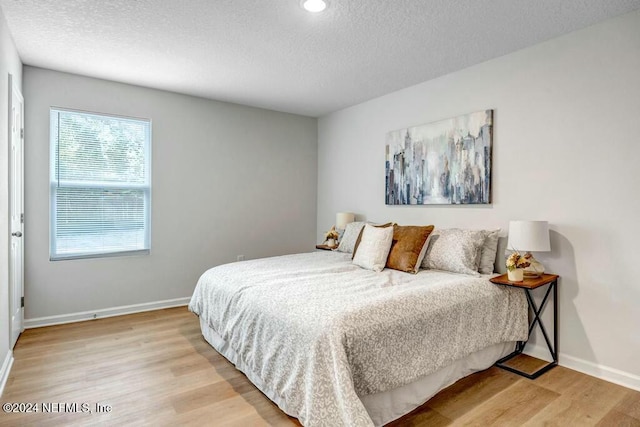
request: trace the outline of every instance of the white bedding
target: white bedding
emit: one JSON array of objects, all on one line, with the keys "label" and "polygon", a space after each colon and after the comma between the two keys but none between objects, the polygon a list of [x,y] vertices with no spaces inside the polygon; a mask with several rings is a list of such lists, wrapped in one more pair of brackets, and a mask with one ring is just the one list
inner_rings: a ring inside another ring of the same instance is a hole
[{"label": "white bedding", "polygon": [[285,411],[308,426],[373,425],[372,421],[359,396],[366,396],[401,387],[486,347],[499,343],[527,339],[527,306],[523,293],[516,290],[491,284],[487,279],[433,271],[422,271],[416,275],[391,270],[375,273],[352,265],[349,255],[331,252],[315,252],[222,265],[209,270],[200,278],[189,307],[225,344],[235,358],[234,362],[247,376]]}]

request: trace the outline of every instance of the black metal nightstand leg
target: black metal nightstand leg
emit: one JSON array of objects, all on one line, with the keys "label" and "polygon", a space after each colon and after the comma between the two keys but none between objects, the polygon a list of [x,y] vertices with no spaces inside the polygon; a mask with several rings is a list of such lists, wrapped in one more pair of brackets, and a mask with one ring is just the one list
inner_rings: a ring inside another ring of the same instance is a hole
[{"label": "black metal nightstand leg", "polygon": [[554,360],[557,366],[558,358],[558,332],[557,328],[558,322],[557,318],[558,316],[557,284],[557,280],[552,283],[554,291],[554,304],[553,308],[554,308],[553,314],[554,322]]},{"label": "black metal nightstand leg", "polygon": [[[541,330],[548,348],[553,360],[538,370],[530,374],[512,367],[504,364],[505,362],[522,353],[528,341],[517,343],[515,351],[496,362],[496,366],[530,379],[535,379],[553,367],[557,366],[558,360],[558,355],[557,351],[558,345],[557,320],[557,279],[550,283],[548,288],[539,307],[537,307],[529,289],[525,289],[528,305],[534,314],[529,326],[528,336],[529,338],[537,322]],[[553,326],[554,340],[552,345],[541,318],[541,315],[547,303],[552,290],[553,290]]]},{"label": "black metal nightstand leg", "polygon": [[[534,318],[531,323],[529,330],[529,335],[530,335],[536,323],[539,325],[545,339],[548,348],[554,361],[557,362],[556,352],[552,346],[546,330],[540,316],[545,307],[552,289],[556,289],[555,288],[552,282],[547,290],[539,308],[536,305],[532,297],[529,289],[526,289],[526,293],[529,304],[534,314]],[[554,301],[554,340],[556,339],[557,333],[555,325],[556,323],[555,314],[555,299]]]}]

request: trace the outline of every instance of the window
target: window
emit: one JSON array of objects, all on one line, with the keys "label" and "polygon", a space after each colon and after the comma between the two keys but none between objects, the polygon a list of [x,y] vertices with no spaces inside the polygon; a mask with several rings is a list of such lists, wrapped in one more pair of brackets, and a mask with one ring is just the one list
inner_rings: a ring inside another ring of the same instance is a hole
[{"label": "window", "polygon": [[50,162],[50,202],[51,206],[50,243],[50,260],[97,257],[128,253],[148,253],[150,248],[150,121],[52,108],[50,114],[51,149]]}]

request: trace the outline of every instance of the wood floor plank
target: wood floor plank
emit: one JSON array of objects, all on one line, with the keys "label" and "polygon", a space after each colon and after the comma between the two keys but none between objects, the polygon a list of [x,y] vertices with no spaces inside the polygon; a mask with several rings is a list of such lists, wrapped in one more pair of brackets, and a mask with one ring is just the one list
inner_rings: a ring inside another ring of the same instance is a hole
[{"label": "wood floor plank", "polygon": [[[197,318],[183,307],[28,330],[23,333],[14,350],[15,360],[1,402],[89,403],[93,412],[89,414],[67,412],[16,414],[0,413],[0,426],[165,426],[188,425],[251,426],[299,426],[299,421],[288,416],[251,384],[247,378],[202,338]],[[637,426],[640,421],[640,393],[559,366],[532,381],[494,367],[461,380],[439,393],[418,409],[394,422],[389,426],[502,425],[564,425]],[[95,404],[111,405],[111,412],[98,414],[95,410]],[[540,361],[523,358],[519,363],[533,366]]]},{"label": "wood floor plank", "polygon": [[611,410],[603,406],[595,406],[583,401],[573,399],[570,395],[560,396],[560,397],[549,404],[544,411],[539,412],[526,422],[523,426],[531,427],[544,425],[561,427],[564,426],[583,426],[585,427],[597,425]]},{"label": "wood floor plank", "polygon": [[621,386],[592,377],[586,375],[582,375],[569,387],[567,388],[565,393],[573,399],[581,401],[586,405],[601,407],[611,409],[627,396],[628,389]]},{"label": "wood floor plank", "polygon": [[521,425],[544,409],[554,400],[558,398],[559,394],[530,383],[525,378],[517,381],[512,385],[489,399],[481,405],[468,412],[463,416],[455,420],[455,425],[510,426]]},{"label": "wood floor plank", "polygon": [[595,425],[598,427],[640,427],[640,422],[637,418],[631,417],[621,412],[614,410],[612,410]]},{"label": "wood floor plank", "polygon": [[178,413],[177,422],[181,425],[206,425],[212,423],[211,414],[213,410],[217,415],[215,419],[215,425],[246,425],[250,424],[267,426],[268,424],[242,396],[236,395],[213,404],[207,403],[197,408],[190,408],[190,410]]},{"label": "wood floor plank", "polygon": [[640,392],[632,390],[627,390],[624,398],[618,403],[614,409],[617,411],[639,420],[640,420]]},{"label": "wood floor plank", "polygon": [[422,407],[400,419],[387,424],[388,427],[403,427],[407,426],[416,427],[443,427],[451,424],[452,420],[444,416],[437,411],[430,408],[424,408]]},{"label": "wood floor plank", "polygon": [[432,408],[445,417],[452,420],[459,418],[476,407],[481,405],[489,399],[499,393],[512,386],[515,382],[519,381],[521,377],[495,367],[494,367],[462,379],[439,393],[426,403],[428,407]]},{"label": "wood floor plank", "polygon": [[177,413],[184,413],[199,408],[208,406],[212,400],[218,403],[227,399],[233,398],[238,395],[230,384],[226,382],[220,382],[197,388],[175,395],[171,400],[173,406]]},{"label": "wood floor plank", "polygon": [[577,382],[585,375],[573,370],[561,366],[557,366],[539,377],[533,381],[537,385],[558,393],[563,394],[567,393],[574,385]]}]

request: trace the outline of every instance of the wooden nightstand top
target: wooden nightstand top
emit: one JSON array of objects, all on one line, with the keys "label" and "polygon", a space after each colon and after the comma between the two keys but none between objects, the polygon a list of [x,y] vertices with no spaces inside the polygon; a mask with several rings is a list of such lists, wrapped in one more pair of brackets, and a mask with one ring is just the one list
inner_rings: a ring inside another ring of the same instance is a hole
[{"label": "wooden nightstand top", "polygon": [[490,279],[491,283],[502,285],[523,288],[530,289],[534,289],[548,284],[558,279],[559,277],[558,275],[550,274],[543,274],[540,278],[529,279],[525,278],[522,282],[512,282],[508,280],[507,273]]},{"label": "wooden nightstand top", "polygon": [[333,247],[327,246],[329,245],[320,244],[318,245],[316,245],[316,249],[327,250],[332,250],[337,248],[337,246]]}]

